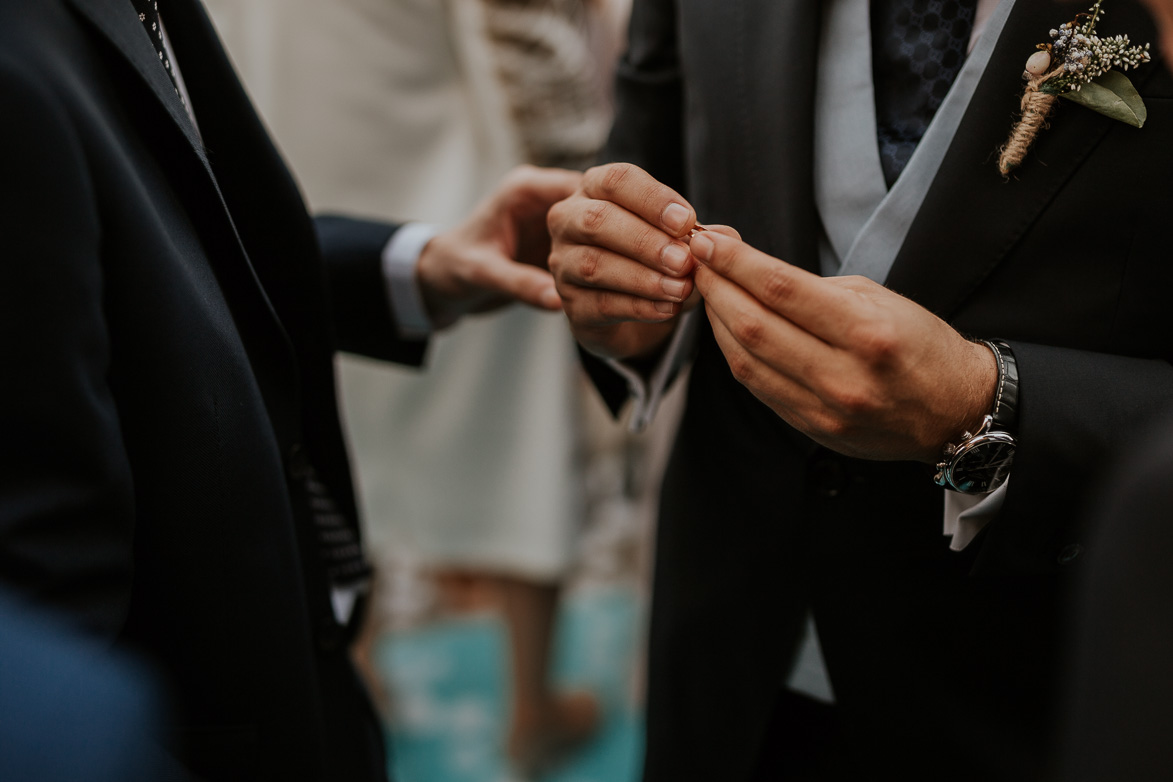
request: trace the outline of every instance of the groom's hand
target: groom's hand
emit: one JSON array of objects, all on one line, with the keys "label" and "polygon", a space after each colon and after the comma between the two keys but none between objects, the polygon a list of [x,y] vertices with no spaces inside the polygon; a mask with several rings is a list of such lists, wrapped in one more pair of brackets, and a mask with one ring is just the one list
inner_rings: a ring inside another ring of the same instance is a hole
[{"label": "groom's hand", "polygon": [[416,271],[424,302],[435,322],[450,323],[465,314],[491,310],[516,301],[541,309],[557,310],[562,306],[547,266],[550,244],[546,215],[550,206],[573,193],[583,175],[572,171],[521,166],[506,176],[496,190],[480,203],[460,225],[433,238],[421,253]]},{"label": "groom's hand", "polygon": [[550,266],[574,335],[586,349],[602,357],[624,359],[649,357],[668,339],[679,313],[696,303],[692,274],[696,266],[684,238],[695,225],[696,213],[686,200],[639,168],[628,164],[612,164],[588,170],[576,192],[550,210],[549,225],[553,243]]},{"label": "groom's hand", "polygon": [[971,342],[923,307],[867,279],[859,277],[822,278],[760,252],[735,239],[705,231],[692,239],[691,251],[701,264],[695,275],[717,341],[737,379],[781,417],[822,445],[850,456],[882,460],[911,459],[934,463],[941,457],[943,446],[975,427],[992,408],[998,370],[992,352],[982,344]]}]

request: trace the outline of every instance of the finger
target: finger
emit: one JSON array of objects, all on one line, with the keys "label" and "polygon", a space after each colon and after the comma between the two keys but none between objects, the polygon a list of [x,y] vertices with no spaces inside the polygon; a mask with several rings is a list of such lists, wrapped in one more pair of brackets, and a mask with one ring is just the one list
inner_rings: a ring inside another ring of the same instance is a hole
[{"label": "finger", "polygon": [[583,180],[583,189],[588,197],[612,202],[625,208],[651,225],[659,227],[671,237],[681,238],[696,225],[696,213],[688,202],[671,188],[659,182],[645,171],[631,164],[617,163],[593,168],[587,171]]},{"label": "finger", "polygon": [[695,286],[690,278],[678,278],[655,271],[632,259],[599,247],[577,246],[571,250],[555,253],[551,260],[552,269],[560,283],[630,295],[655,301],[682,302],[692,294]]},{"label": "finger", "polygon": [[615,291],[571,287],[563,287],[563,305],[570,322],[576,324],[589,324],[594,327],[607,326],[632,322],[643,323],[661,323],[672,319],[682,311],[683,305],[677,302],[656,301]]},{"label": "finger", "polygon": [[698,228],[702,228],[703,231],[709,231],[725,235],[741,241],[741,235],[737,230],[729,226],[717,224],[719,225],[706,225],[702,227],[698,226]]},{"label": "finger", "polygon": [[579,172],[554,168],[542,168],[526,165],[516,168],[507,175],[503,183],[503,187],[507,194],[507,199],[511,205],[543,210],[551,205],[568,197],[576,191],[581,183],[583,175]]},{"label": "finger", "polygon": [[543,310],[561,310],[562,302],[556,289],[553,276],[547,271],[528,265],[516,262],[503,255],[495,254],[485,254],[483,262],[471,264],[469,284],[490,295],[501,295]]},{"label": "finger", "polygon": [[696,286],[704,298],[711,320],[719,321],[744,353],[767,365],[774,372],[808,389],[813,389],[823,369],[837,360],[831,347],[819,338],[770,309],[743,288],[702,266],[696,273]]},{"label": "finger", "polygon": [[687,245],[620,205],[604,200],[576,197],[555,205],[550,212],[551,231],[558,242],[574,245],[598,247],[638,262],[648,268],[673,276],[682,277],[691,273],[696,265]]},{"label": "finger", "polygon": [[834,345],[847,346],[859,322],[858,311],[865,299],[854,292],[757,250],[744,243],[718,233],[707,231],[694,236],[689,246],[694,257],[718,275],[735,283],[767,307],[803,329]]},{"label": "finger", "polygon": [[803,431],[809,431],[809,415],[820,408],[821,403],[818,397],[802,384],[795,382],[787,376],[778,373],[768,364],[746,350],[713,309],[706,306],[714,337],[726,360],[734,377],[761,401],[766,404],[788,422]]}]

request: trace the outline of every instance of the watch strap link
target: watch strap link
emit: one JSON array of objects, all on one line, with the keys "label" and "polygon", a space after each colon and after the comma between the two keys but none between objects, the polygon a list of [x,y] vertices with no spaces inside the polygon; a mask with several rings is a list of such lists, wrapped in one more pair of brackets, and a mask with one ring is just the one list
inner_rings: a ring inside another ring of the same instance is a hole
[{"label": "watch strap link", "polygon": [[991,491],[1001,485],[1007,477],[1015,446],[1014,432],[1017,423],[1019,380],[1017,365],[1012,348],[1003,340],[980,340],[993,353],[997,364],[997,378],[993,408],[975,432],[965,432],[959,443],[946,445],[942,460],[937,466],[934,483],[966,494],[979,494]]},{"label": "watch strap link", "polygon": [[1016,429],[1018,408],[1019,378],[1017,364],[1013,352],[1008,343],[1002,340],[982,340],[981,342],[993,352],[998,365],[998,377],[993,411],[992,414],[994,428],[1012,432]]}]

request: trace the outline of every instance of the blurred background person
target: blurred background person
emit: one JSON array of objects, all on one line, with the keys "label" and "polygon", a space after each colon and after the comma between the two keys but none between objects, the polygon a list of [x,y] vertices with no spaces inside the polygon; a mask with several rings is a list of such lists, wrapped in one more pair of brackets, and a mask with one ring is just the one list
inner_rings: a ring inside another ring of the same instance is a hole
[{"label": "blurred background person", "polygon": [[[573,567],[585,516],[597,517],[588,542],[587,570],[640,572],[639,521],[651,518],[649,487],[656,486],[645,440],[627,437],[583,388],[573,342],[562,318],[514,308],[434,336],[426,375],[350,357],[340,359],[341,397],[372,557],[379,565],[379,584],[358,656],[378,697],[407,724],[434,722],[436,707],[396,686],[396,651],[383,645],[390,630],[426,626],[450,616],[488,614],[505,620],[511,721],[503,737],[513,768],[532,779],[599,731],[604,707],[596,687],[553,688],[550,680],[552,642],[562,589]],[[609,129],[611,66],[617,56],[630,0],[208,0],[208,6],[251,94],[295,171],[313,209],[362,214],[409,214],[445,227],[466,212],[505,171],[522,162],[582,169],[591,164]],[[397,736],[399,778],[411,782],[410,744]],[[467,701],[452,709],[455,721],[477,725],[486,718]],[[669,413],[659,430],[675,426]],[[461,752],[475,755],[468,740]]]}]

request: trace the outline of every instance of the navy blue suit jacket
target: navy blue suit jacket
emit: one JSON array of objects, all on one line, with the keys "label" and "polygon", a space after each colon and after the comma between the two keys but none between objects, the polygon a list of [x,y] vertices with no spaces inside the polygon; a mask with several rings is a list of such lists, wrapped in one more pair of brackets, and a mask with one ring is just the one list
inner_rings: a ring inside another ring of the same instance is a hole
[{"label": "navy blue suit jacket", "polygon": [[100,640],[144,654],[176,697],[176,716],[163,737],[170,752],[207,779],[380,779],[385,774],[380,729],[346,656],[347,629],[336,624],[307,509],[295,500],[294,464],[307,453],[352,525],[356,507],[336,405],[332,360],[339,349],[405,362],[420,362],[424,345],[398,339],[380,277],[379,253],[395,226],[337,219],[314,222],[238,81],[198,0],[170,0],[162,10],[200,127],[197,134],[128,0],[0,0],[0,238],[0,583],[26,600],[51,607]]}]

